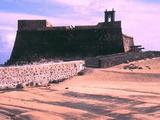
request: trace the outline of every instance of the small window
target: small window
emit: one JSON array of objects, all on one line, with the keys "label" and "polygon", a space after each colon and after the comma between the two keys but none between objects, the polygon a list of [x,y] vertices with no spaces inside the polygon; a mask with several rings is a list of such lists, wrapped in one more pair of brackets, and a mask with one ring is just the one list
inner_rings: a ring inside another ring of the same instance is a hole
[{"label": "small window", "polygon": [[111,22],[111,15],[108,15],[108,22]]}]

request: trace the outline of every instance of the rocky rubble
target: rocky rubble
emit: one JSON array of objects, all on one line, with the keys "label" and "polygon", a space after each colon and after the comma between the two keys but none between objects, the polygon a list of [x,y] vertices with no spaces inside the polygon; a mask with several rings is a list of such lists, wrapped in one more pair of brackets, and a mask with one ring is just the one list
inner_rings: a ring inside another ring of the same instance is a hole
[{"label": "rocky rubble", "polygon": [[128,70],[137,69],[144,69],[142,67],[134,64],[130,64],[125,66],[124,65],[123,69],[130,69]]}]

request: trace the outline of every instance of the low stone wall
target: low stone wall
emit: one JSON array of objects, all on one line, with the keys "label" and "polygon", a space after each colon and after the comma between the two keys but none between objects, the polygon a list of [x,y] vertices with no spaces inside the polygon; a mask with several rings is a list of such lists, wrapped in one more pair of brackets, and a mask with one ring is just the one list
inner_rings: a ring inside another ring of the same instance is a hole
[{"label": "low stone wall", "polygon": [[32,65],[16,66],[4,67],[0,67],[0,87],[1,89],[6,88],[14,88],[18,86],[16,85],[27,85],[31,83],[33,84],[42,85],[46,84],[50,82],[55,81],[66,79],[75,75],[79,72],[83,70],[85,62],[83,61],[72,61],[70,62],[52,63],[47,63],[36,65]]},{"label": "low stone wall", "polygon": [[158,51],[147,51],[145,52],[126,53],[121,53],[109,55],[104,56],[100,56],[87,58],[85,59],[86,61],[86,66],[89,67],[104,68],[110,67],[124,63],[129,62],[136,61],[134,60],[139,60],[143,59],[148,58],[160,57],[160,52]]},{"label": "low stone wall", "polygon": [[120,54],[112,56],[101,58],[100,59],[100,66],[98,67],[105,68],[110,67],[124,63],[129,62],[135,61],[138,60],[149,58],[160,57],[160,52],[156,51],[158,52],[154,51],[149,51],[145,52],[141,52],[133,53],[128,53]]}]

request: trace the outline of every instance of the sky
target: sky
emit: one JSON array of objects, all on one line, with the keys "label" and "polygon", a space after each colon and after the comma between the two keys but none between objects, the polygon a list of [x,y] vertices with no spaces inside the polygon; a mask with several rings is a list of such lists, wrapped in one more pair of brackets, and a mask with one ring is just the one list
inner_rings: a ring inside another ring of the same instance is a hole
[{"label": "sky", "polygon": [[13,47],[15,40],[17,28],[17,20],[22,19],[47,19],[51,23],[56,26],[67,25],[93,25],[104,21],[104,12],[106,9],[109,10],[115,9],[116,13],[116,20],[122,20],[122,29],[123,33],[134,37],[135,45],[141,45],[147,50],[160,50],[160,34],[159,30],[160,26],[160,0],[0,0],[0,64],[4,63],[10,57]]}]

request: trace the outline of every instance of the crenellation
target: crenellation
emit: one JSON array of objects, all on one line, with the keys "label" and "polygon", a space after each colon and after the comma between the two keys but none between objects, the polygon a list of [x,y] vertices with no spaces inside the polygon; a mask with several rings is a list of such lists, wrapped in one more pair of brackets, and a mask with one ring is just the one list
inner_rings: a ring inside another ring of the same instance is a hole
[{"label": "crenellation", "polygon": [[47,21],[45,20],[18,20],[18,31],[22,31],[31,30],[29,31],[36,30],[44,30],[45,29],[47,25]]}]

